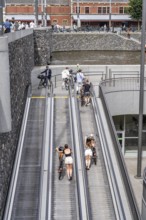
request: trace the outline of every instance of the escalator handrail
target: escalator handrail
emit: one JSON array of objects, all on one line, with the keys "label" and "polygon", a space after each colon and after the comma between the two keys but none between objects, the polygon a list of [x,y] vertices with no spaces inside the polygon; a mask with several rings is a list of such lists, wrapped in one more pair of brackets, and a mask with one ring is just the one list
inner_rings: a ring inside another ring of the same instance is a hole
[{"label": "escalator handrail", "polygon": [[17,150],[14,165],[11,180],[8,195],[5,209],[4,214],[3,220],[9,220],[11,219],[12,211],[14,200],[16,189],[20,164],[22,152],[24,141],[26,129],[28,116],[29,111],[30,107],[31,93],[31,85],[29,85],[28,88],[27,94],[27,98],[24,111],[21,128],[20,133]]},{"label": "escalator handrail", "polygon": [[[118,161],[120,167],[120,171],[122,168],[122,178],[125,185],[126,191],[128,196],[130,208],[131,208],[131,212],[133,216],[133,219],[136,220],[141,219],[137,205],[134,195],[129,178],[127,170],[125,164],[122,154],[121,150],[120,149],[119,143],[116,137],[116,133],[113,122],[112,118],[109,112],[108,106],[106,102],[106,100],[103,93],[101,86],[99,86],[100,92],[100,97],[106,113],[107,122],[110,129],[111,136],[115,147],[114,148],[116,155],[118,159],[117,161]],[[97,102],[95,92],[92,84],[92,89],[93,99],[94,97],[96,108],[97,106]],[[118,185],[117,187],[117,193],[118,191]],[[119,200],[120,202],[120,197]],[[109,155],[110,157],[110,154]],[[116,178],[115,179],[116,181]]]},{"label": "escalator handrail", "polygon": [[[82,189],[83,194],[82,196],[81,189],[79,178],[78,167],[77,168],[78,164],[76,160],[77,156],[76,148],[75,145],[74,145],[73,150],[74,148],[74,153],[75,167],[75,171],[77,186],[78,203],[79,205],[79,219],[83,219],[83,215],[85,219],[85,215],[87,220],[91,219],[89,215],[90,212],[89,209],[88,201],[87,196],[88,193],[86,192],[87,188],[87,186],[85,181],[84,172],[82,176],[83,176],[83,186],[84,184],[83,188],[85,189]],[[72,128],[74,137],[74,144],[75,144],[76,140],[75,142],[76,137],[75,132],[75,130],[77,134],[78,132],[78,137],[80,140],[79,130],[79,126],[77,126],[77,131],[75,126],[74,123],[76,119],[76,121],[78,120],[77,118],[75,119],[73,117],[72,103],[73,101],[71,89],[71,84],[69,87],[70,101],[71,111],[71,115],[72,119],[71,120],[72,124]],[[81,198],[83,196],[84,196],[86,207],[87,208],[83,208],[83,203],[82,205]],[[84,170],[83,158],[79,158],[81,159],[81,162],[82,170]],[[75,112],[77,107],[75,105]],[[78,142],[81,143],[81,141]],[[75,96],[74,99],[75,101]],[[85,212],[87,213],[84,213]]]},{"label": "escalator handrail", "polygon": [[106,113],[107,121],[110,128],[111,135],[114,143],[114,147],[120,168],[120,169],[122,173],[123,183],[124,181],[126,191],[128,196],[130,208],[133,215],[133,219],[136,220],[141,219],[141,218],[137,204],[134,194],[129,177],[129,176],[125,163],[122,153],[120,149],[120,145],[117,138],[116,132],[111,115],[108,107],[107,102],[105,98],[104,93],[102,89],[102,86],[99,85],[100,92],[100,96],[104,107],[104,109]]},{"label": "escalator handrail", "polygon": [[78,129],[79,139],[79,146],[81,153],[81,157],[82,167],[84,186],[84,190],[86,202],[87,212],[88,219],[92,219],[91,216],[91,205],[89,201],[89,192],[88,188],[87,173],[85,169],[86,166],[85,165],[84,148],[84,144],[82,132],[81,121],[79,109],[79,105],[77,101],[77,92],[75,87],[74,92],[75,104],[76,112]]},{"label": "escalator handrail", "polygon": [[48,207],[50,208],[50,212],[52,209],[48,203],[48,199],[50,202],[50,199],[48,193],[48,187],[51,187],[49,186],[48,185],[48,177],[50,168],[49,153],[49,146],[52,142],[52,136],[49,135],[52,135],[51,130],[51,126],[52,120],[51,122],[52,108],[52,102],[53,84],[51,84],[50,91],[50,99],[48,96],[48,89],[46,86],[45,93],[45,100],[44,119],[43,135],[42,144],[42,148],[43,146],[41,161],[41,168],[40,181],[39,206],[39,210],[38,219],[40,220],[45,219],[43,220],[47,220],[48,216]]}]

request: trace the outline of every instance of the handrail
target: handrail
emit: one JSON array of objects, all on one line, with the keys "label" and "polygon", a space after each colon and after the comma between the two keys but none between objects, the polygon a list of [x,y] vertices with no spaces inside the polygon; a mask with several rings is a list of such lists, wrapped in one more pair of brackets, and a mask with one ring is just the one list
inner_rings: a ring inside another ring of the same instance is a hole
[{"label": "handrail", "polygon": [[100,95],[105,112],[106,112],[106,116],[112,139],[114,144],[114,148],[116,155],[118,163],[119,163],[120,169],[122,173],[122,177],[123,181],[127,194],[129,201],[129,205],[131,209],[131,212],[133,216],[133,220],[137,220],[141,219],[139,211],[137,205],[136,201],[130,181],[129,177],[124,160],[122,154],[121,150],[120,149],[120,145],[117,139],[117,137],[115,129],[111,115],[103,92],[102,86],[99,86],[100,90]]},{"label": "handrail", "polygon": [[82,172],[85,166],[83,166],[83,160],[79,150],[76,149],[78,149],[80,144],[81,144],[79,132],[78,120],[79,119],[75,118],[76,114],[76,104],[75,97],[72,97],[71,90],[71,86],[69,86],[70,99],[71,113],[72,118],[71,120],[72,124],[72,128],[74,137],[74,147],[73,145],[74,152],[75,158],[74,156],[75,164],[75,172],[77,185],[77,189],[79,213],[79,219],[89,220],[90,219],[90,213],[87,198],[87,191],[86,193],[87,188],[85,188],[85,180],[84,175]]},{"label": "handrail", "polygon": [[8,195],[6,206],[5,208],[3,220],[10,220],[11,218],[12,211],[15,194],[18,177],[19,170],[21,158],[23,146],[25,135],[26,128],[28,115],[30,106],[31,94],[31,86],[29,85],[27,94],[27,98],[24,113],[21,128],[18,145],[13,170],[10,186],[9,190]]},{"label": "handrail", "polygon": [[101,124],[100,122],[101,120],[100,112],[99,111],[97,102],[95,92],[93,86],[92,87],[92,93],[93,97],[92,101],[93,105],[95,119],[96,121],[96,125],[99,133],[101,145],[102,145],[102,149],[105,165],[107,173],[109,184],[111,192],[113,203],[116,219],[126,220],[126,217],[123,208],[123,206],[119,192],[119,190],[115,173],[113,167],[112,159],[110,154],[106,137],[102,122]]},{"label": "handrail", "polygon": [[[103,81],[103,76],[107,75],[106,74],[106,72],[102,70],[100,71],[84,71],[84,75],[87,76],[97,76],[95,75],[100,76],[101,76],[101,77]],[[56,89],[56,82],[60,82],[58,81],[62,82],[61,75],[62,74],[55,74],[57,75],[53,75],[52,78],[53,79],[54,77],[54,86]],[[57,76],[58,78],[60,75],[60,80],[56,80]]]},{"label": "handrail", "polygon": [[79,110],[79,105],[77,101],[77,94],[76,89],[75,87],[74,93],[75,103],[76,113],[78,130],[79,142],[79,149],[81,153],[81,158],[82,168],[84,169],[82,169],[84,185],[84,190],[86,202],[86,207],[87,215],[89,220],[92,219],[91,214],[91,205],[89,201],[89,192],[88,188],[87,173],[85,169],[86,165],[85,167],[84,151],[84,146],[82,133],[81,120]]},{"label": "handrail", "polygon": [[[44,114],[45,115],[44,120],[43,136],[42,145],[43,149],[42,152],[42,156],[41,163],[42,161],[40,180],[40,185],[39,204],[39,212],[38,219],[41,220],[47,220],[48,218],[48,205],[50,209],[51,212],[52,208],[50,205],[50,201],[52,197],[52,193],[49,197],[48,192],[48,188],[52,187],[52,186],[49,180],[49,187],[48,184],[48,177],[50,170],[50,163],[52,163],[52,161],[50,162],[49,160],[50,158],[48,154],[52,149],[48,147],[51,146],[52,146],[52,133],[51,129],[52,123],[52,105],[53,107],[52,100],[52,96],[53,88],[51,85],[51,96],[49,100],[48,95],[48,90],[46,86],[45,94],[46,100]],[[52,151],[51,154],[52,156]],[[49,205],[48,203],[49,201]]]},{"label": "handrail", "polygon": [[53,172],[52,174],[53,170],[53,128],[54,122],[53,124],[54,120],[54,104],[53,87],[53,83],[51,83],[50,92],[50,121],[49,134],[49,153],[48,151],[49,156],[47,157],[49,157],[48,172],[48,180],[49,178],[48,185],[48,196],[47,201],[48,207],[47,220],[52,220],[52,199],[53,189],[52,191],[53,185],[52,186],[53,182]]},{"label": "handrail", "polygon": [[72,101],[72,94],[71,87],[69,84],[69,105],[70,119],[71,133],[71,137],[72,147],[74,155],[74,161],[73,165],[74,169],[74,175],[77,183],[76,192],[76,198],[77,196],[76,201],[77,201],[76,203],[77,219],[81,219],[80,207],[79,203],[80,205],[79,191],[78,182],[77,167],[76,155],[75,142],[74,124],[73,121],[74,120],[73,116]]}]

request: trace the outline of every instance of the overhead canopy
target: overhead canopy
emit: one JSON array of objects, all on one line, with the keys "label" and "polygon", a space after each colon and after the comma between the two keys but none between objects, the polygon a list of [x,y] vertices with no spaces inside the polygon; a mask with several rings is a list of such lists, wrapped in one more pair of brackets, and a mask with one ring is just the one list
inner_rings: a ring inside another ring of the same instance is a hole
[{"label": "overhead canopy", "polygon": [[[109,21],[109,16],[108,14],[104,15],[91,15],[85,14],[87,15],[79,15],[79,19],[82,21]],[[132,19],[128,16],[130,15],[111,15],[111,21],[129,21]],[[77,15],[73,15],[73,19],[76,20],[77,20]]]},{"label": "overhead canopy", "polygon": [[[18,14],[20,15],[16,14],[18,15],[14,14],[12,15],[6,15],[4,16],[4,20],[7,19],[12,20],[13,17],[15,21],[16,20],[19,21],[19,20],[22,21],[34,21],[35,20],[35,16],[33,15],[24,15]],[[42,16],[40,15],[38,15],[38,20],[42,20]],[[50,20],[50,16],[48,14],[47,16],[47,20]]]}]

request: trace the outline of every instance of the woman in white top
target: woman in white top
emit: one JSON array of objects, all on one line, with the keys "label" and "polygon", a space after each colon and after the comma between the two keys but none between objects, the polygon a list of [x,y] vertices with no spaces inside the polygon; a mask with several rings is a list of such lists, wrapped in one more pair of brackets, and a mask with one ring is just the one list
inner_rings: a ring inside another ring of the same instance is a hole
[{"label": "woman in white top", "polygon": [[85,157],[85,159],[86,169],[89,170],[91,165],[91,159],[93,154],[91,146],[91,140],[87,138],[86,141]]}]

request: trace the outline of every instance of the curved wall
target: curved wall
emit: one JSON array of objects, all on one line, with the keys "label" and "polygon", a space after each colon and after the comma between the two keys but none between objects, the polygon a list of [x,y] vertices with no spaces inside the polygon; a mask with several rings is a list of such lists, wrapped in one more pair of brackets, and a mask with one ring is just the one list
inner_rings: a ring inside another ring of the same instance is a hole
[{"label": "curved wall", "polygon": [[[121,115],[138,114],[139,114],[139,92],[137,91],[119,91],[115,92],[106,93],[105,95],[108,105],[110,112],[112,116]],[[144,114],[146,114],[146,92],[145,90],[144,97]]]}]

